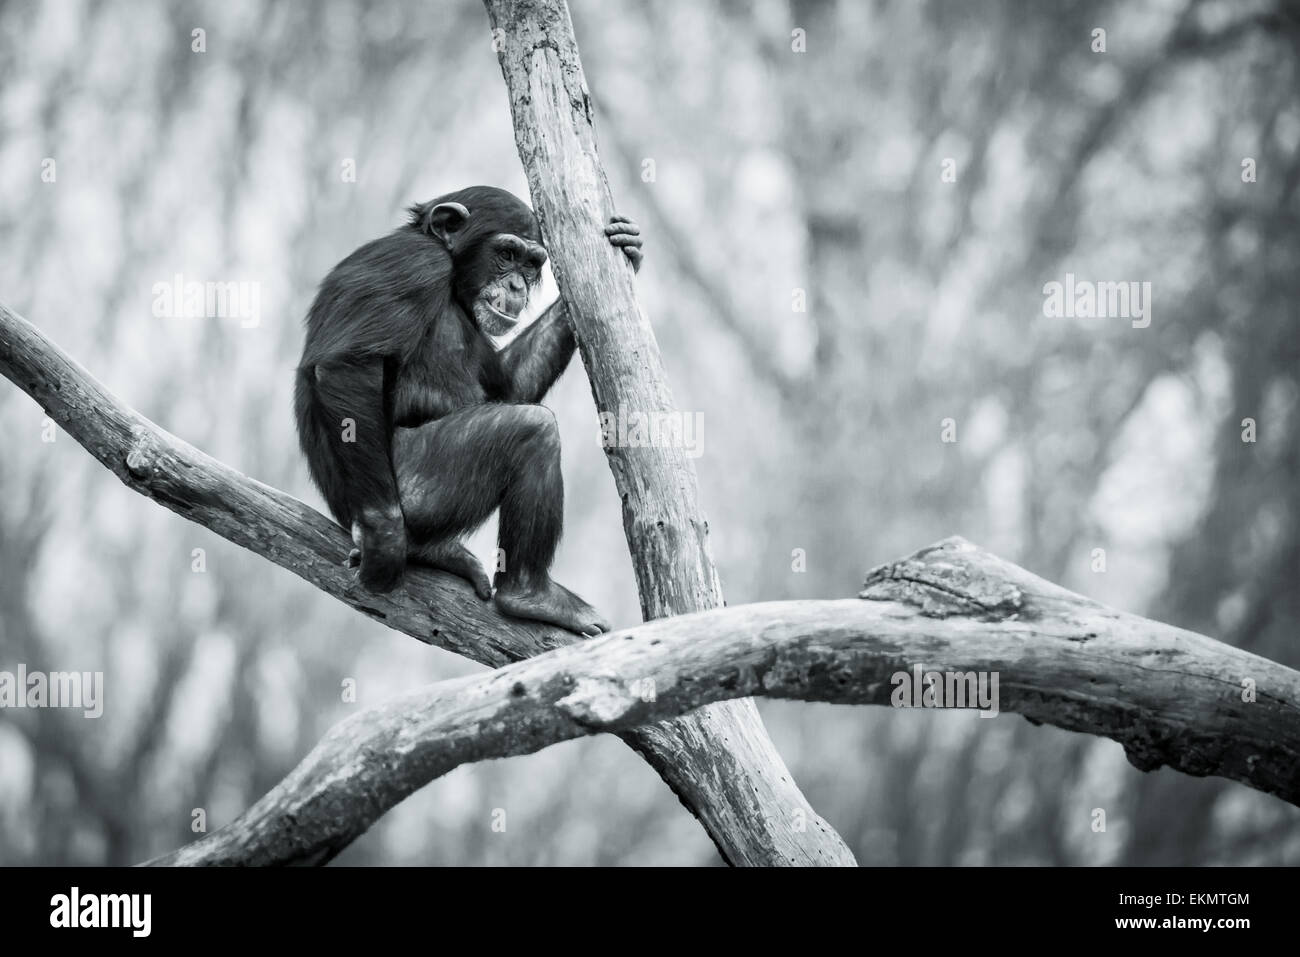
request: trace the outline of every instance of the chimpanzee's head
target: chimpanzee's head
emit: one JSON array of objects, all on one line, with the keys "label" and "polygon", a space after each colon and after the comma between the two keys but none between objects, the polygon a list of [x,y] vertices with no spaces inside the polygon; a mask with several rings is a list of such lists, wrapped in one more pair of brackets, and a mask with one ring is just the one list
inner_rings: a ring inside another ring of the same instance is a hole
[{"label": "chimpanzee's head", "polygon": [[541,233],[531,208],[508,192],[494,187],[476,186],[450,193],[412,208],[412,225],[443,241],[453,261],[453,296],[474,319],[481,330],[488,335],[502,335],[512,329],[539,280],[548,255],[541,244]]}]

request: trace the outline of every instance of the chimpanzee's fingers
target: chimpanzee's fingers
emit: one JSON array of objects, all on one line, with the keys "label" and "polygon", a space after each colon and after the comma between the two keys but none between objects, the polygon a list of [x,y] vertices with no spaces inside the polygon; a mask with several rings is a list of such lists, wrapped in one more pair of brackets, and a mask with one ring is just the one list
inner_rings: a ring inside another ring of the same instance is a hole
[{"label": "chimpanzee's fingers", "polygon": [[623,234],[610,234],[609,239],[612,245],[623,247],[639,247],[643,245],[643,238],[637,235]]},{"label": "chimpanzee's fingers", "polygon": [[614,217],[605,228],[606,235],[624,234],[639,235],[641,230],[638,225],[630,220],[622,217]]}]

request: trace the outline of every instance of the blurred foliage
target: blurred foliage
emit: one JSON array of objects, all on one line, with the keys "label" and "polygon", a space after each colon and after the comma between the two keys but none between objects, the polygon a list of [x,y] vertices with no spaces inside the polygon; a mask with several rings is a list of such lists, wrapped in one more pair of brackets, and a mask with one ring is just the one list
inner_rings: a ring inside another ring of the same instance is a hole
[{"label": "blurred foliage", "polygon": [[[1300,667],[1300,329],[1300,200],[1300,20],[1287,2],[794,1],[577,2],[572,7],[615,198],[649,236],[639,287],[682,408],[704,413],[703,497],[729,602],[851,595],[868,567],[957,532],[1064,586]],[[30,318],[126,402],[204,451],[320,507],[296,448],[289,395],[304,313],[319,279],[351,249],[399,223],[403,205],[478,181],[526,193],[485,14],[477,1],[0,3],[0,299]],[[41,442],[43,411],[0,382],[0,669],[104,670],[107,711],[97,722],[56,711],[0,711],[0,863],[132,863],[189,841],[192,808],[220,827],[266,791],[353,705],[341,701],[341,682],[356,679],[361,704],[478,667],[367,621],[299,580],[129,492],[64,435]],[[762,702],[771,733],[803,789],[866,864],[1300,863],[1300,811],[1230,782],[1132,770],[1116,743],[1028,725],[1020,719]],[[715,863],[713,846],[654,774],[616,739],[567,743],[530,757],[463,768],[405,802],[341,857],[345,863]],[[585,379],[576,362],[551,398],[564,432],[568,527],[556,574],[626,625],[638,617],[631,569]],[[1044,318],[1043,285],[1064,276],[1153,283],[1153,324]],[[260,282],[261,323],[154,318],[151,287],[174,277]],[[958,443],[939,442],[940,420],[958,421]],[[1258,443],[1240,441],[1242,418],[1258,421]],[[1243,158],[1257,161],[1258,182],[1242,182]],[[1090,49],[1095,27],[1107,30],[1107,53]],[[57,161],[57,182],[41,181],[43,159]],[[191,51],[193,29],[206,30],[206,53]],[[1107,810],[1106,833],[1090,830],[1097,807]]]}]

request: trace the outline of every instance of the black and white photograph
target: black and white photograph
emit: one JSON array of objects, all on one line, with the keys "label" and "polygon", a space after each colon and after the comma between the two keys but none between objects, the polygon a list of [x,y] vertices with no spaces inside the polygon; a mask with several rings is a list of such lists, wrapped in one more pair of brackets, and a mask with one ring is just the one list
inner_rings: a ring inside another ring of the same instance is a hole
[{"label": "black and white photograph", "polygon": [[[0,0],[0,880],[52,883],[21,922],[131,941],[172,909],[145,893],[158,869],[308,867],[386,875],[395,868],[858,868],[971,882],[973,868],[1031,891],[1047,868],[1118,881],[1071,913],[1110,930],[1194,929],[1229,947],[1266,923],[1236,875],[1280,887],[1300,860],[1300,3],[1274,0]],[[207,872],[259,899],[282,881]]]}]

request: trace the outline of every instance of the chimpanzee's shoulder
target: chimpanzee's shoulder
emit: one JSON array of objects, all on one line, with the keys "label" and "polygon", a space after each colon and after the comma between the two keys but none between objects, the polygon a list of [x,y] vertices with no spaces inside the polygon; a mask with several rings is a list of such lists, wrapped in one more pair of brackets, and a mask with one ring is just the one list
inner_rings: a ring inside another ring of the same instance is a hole
[{"label": "chimpanzee's shoulder", "polygon": [[450,276],[451,260],[445,249],[435,241],[408,228],[403,228],[359,247],[337,265],[325,279],[323,286],[347,290],[354,296],[362,298],[404,298]]}]

